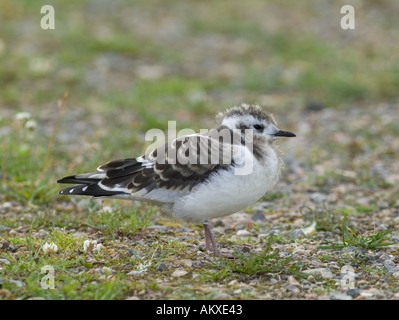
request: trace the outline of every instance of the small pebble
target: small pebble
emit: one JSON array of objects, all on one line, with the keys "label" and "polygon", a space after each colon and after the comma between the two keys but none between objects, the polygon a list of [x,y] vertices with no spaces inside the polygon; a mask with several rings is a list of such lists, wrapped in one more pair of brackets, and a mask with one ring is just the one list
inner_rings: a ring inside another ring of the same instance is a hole
[{"label": "small pebble", "polygon": [[236,234],[237,236],[242,237],[246,237],[251,236],[251,233],[248,231],[244,229],[240,230],[238,230]]},{"label": "small pebble", "polygon": [[184,270],[178,269],[174,271],[171,275],[173,277],[180,277],[185,276],[188,272]]},{"label": "small pebble", "polygon": [[300,229],[295,229],[290,231],[291,236],[295,239],[302,239],[306,237],[305,233]]},{"label": "small pebble", "polygon": [[134,271],[129,271],[131,272],[127,273],[127,275],[131,275],[135,276],[142,275],[143,273],[143,271],[133,270]]},{"label": "small pebble", "polygon": [[285,288],[289,291],[297,293],[300,291],[298,287],[291,285],[286,285]]},{"label": "small pebble", "polygon": [[225,226],[222,220],[218,219],[218,221],[217,219],[214,225],[216,227],[224,227]]},{"label": "small pebble", "polygon": [[352,297],[353,298],[355,298],[360,295],[360,290],[357,288],[353,288],[348,290],[347,290],[346,294]]},{"label": "small pebble", "polygon": [[0,208],[3,209],[11,208],[13,206],[11,202],[4,202],[1,206],[0,204]]},{"label": "small pebble", "polygon": [[333,300],[352,300],[352,296],[348,295],[344,293],[338,292],[330,294],[330,299]]},{"label": "small pebble", "polygon": [[300,283],[294,278],[295,277],[291,275],[291,277],[290,275],[287,279],[287,283],[292,286],[300,286]]},{"label": "small pebble", "polygon": [[167,265],[165,263],[161,263],[157,266],[156,270],[161,272],[166,270],[167,269]]},{"label": "small pebble", "polygon": [[326,200],[326,196],[323,194],[316,192],[317,193],[313,193],[310,197],[311,200],[316,203],[321,203],[325,201]]},{"label": "small pebble", "polygon": [[390,274],[392,274],[398,272],[399,272],[399,267],[395,265],[395,263],[393,261],[389,260],[385,260],[383,263],[385,268],[387,269]]},{"label": "small pebble", "polygon": [[10,242],[7,240],[2,240],[2,243],[0,245],[0,249],[4,250],[8,250],[10,247]]},{"label": "small pebble", "polygon": [[264,215],[263,211],[258,210],[252,215],[251,219],[255,221],[264,221],[266,220]]},{"label": "small pebble", "polygon": [[[330,269],[326,268],[313,268],[315,269],[311,269],[303,270],[303,272],[312,275],[318,275],[322,277],[323,278],[328,279],[332,279],[334,276]],[[308,279],[309,281],[309,278]]]}]

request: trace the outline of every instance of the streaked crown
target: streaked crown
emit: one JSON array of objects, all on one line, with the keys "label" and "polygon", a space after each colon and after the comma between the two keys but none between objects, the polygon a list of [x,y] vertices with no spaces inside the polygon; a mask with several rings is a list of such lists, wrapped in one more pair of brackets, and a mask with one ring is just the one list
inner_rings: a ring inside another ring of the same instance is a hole
[{"label": "streaked crown", "polygon": [[217,116],[222,127],[226,127],[231,130],[239,129],[240,130],[244,130],[248,129],[253,130],[254,137],[264,138],[268,141],[272,141],[281,136],[291,137],[295,136],[293,133],[279,130],[276,125],[276,123],[272,115],[257,105],[242,104],[242,105],[230,108],[223,112],[220,112]]}]

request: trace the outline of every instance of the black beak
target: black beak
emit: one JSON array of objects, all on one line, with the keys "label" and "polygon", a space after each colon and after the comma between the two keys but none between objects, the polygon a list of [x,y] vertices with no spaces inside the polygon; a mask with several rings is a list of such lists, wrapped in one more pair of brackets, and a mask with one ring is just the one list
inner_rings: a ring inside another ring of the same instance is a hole
[{"label": "black beak", "polygon": [[292,132],[279,130],[279,131],[274,134],[274,136],[279,137],[295,137],[297,136],[293,133]]}]

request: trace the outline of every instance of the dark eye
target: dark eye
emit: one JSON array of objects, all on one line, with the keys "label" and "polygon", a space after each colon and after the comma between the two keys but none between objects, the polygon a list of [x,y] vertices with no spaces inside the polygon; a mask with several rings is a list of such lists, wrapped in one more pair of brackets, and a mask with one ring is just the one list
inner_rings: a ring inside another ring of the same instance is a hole
[{"label": "dark eye", "polygon": [[259,131],[261,131],[263,128],[264,127],[258,124],[256,124],[252,127],[255,129]]}]

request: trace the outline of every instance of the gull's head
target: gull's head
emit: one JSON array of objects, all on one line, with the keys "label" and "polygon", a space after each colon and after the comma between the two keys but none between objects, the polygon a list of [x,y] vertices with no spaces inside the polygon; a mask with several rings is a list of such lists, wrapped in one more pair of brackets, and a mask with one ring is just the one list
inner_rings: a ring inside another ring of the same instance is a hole
[{"label": "gull's head", "polygon": [[296,134],[278,129],[275,121],[272,115],[264,110],[259,105],[253,105],[243,104],[241,105],[230,108],[225,111],[218,114],[217,118],[221,119],[221,126],[226,127],[231,130],[239,130],[243,131],[248,129],[253,131],[253,138],[260,138],[269,142],[273,141],[279,137],[295,137]]}]

